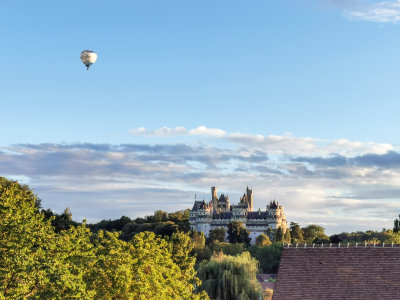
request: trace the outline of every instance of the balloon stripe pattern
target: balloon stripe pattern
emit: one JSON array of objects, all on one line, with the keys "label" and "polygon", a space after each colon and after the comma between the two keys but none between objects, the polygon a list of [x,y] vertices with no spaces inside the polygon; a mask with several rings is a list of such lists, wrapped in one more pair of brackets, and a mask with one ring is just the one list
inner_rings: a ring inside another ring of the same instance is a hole
[{"label": "balloon stripe pattern", "polygon": [[90,67],[90,66],[95,63],[95,62],[97,59],[97,55],[94,51],[90,50],[85,50],[81,52],[80,57],[83,63],[87,68],[88,71]]}]

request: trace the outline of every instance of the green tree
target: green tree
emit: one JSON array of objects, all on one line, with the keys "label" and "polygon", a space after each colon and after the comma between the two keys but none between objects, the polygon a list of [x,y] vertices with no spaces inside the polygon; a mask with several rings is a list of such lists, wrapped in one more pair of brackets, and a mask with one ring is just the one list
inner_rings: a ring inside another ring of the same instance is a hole
[{"label": "green tree", "polygon": [[261,298],[263,292],[256,278],[256,274],[258,270],[258,263],[247,251],[238,256],[229,256],[222,253],[214,254],[210,260],[211,261],[201,263],[198,270],[198,276],[203,282],[199,289],[206,291],[211,299],[220,300],[243,299],[257,300]]},{"label": "green tree", "polygon": [[246,251],[246,244],[242,243],[238,244],[225,243],[221,243],[216,241],[212,244],[214,252],[222,252],[226,255],[236,256],[241,254]]},{"label": "green tree", "polygon": [[143,232],[135,235],[132,241],[126,242],[118,238],[118,233],[100,231],[94,240],[96,246],[95,253],[98,260],[92,268],[87,281],[90,288],[96,291],[95,299],[208,299],[202,294],[194,293],[194,285],[201,282],[195,277],[194,264],[194,258],[188,255],[193,247],[190,237],[182,233],[176,233],[165,240],[151,232]]},{"label": "green tree", "polygon": [[271,245],[272,244],[268,236],[262,233],[262,234],[259,235],[256,239],[256,245],[260,247],[267,246]]},{"label": "green tree", "polygon": [[59,232],[62,230],[66,230],[70,228],[72,226],[76,226],[79,224],[72,220],[72,214],[69,208],[67,207],[63,212],[61,215],[56,214],[54,219],[52,220],[52,224],[55,228],[56,233],[57,232]]},{"label": "green tree", "polygon": [[100,230],[97,235],[93,235],[85,224],[70,227],[57,233],[51,225],[54,216],[46,219],[44,214],[40,213],[36,204],[36,197],[30,189],[0,177],[0,299],[143,299],[209,299],[205,293],[195,293],[193,288],[201,282],[195,277],[194,258],[189,255],[193,245],[188,235],[181,233],[176,233],[166,240],[150,232],[139,233],[129,242],[121,240],[117,232],[104,232]]},{"label": "green tree", "polygon": [[249,236],[249,232],[245,227],[243,223],[236,221],[234,221],[228,224],[228,241],[231,243],[245,243],[246,245],[250,245],[251,240]]},{"label": "green tree", "polygon": [[205,240],[206,240],[205,236],[203,232],[199,232],[195,230],[191,233],[191,237],[194,244],[194,248],[199,249],[204,247],[205,245]]},{"label": "green tree", "polygon": [[299,224],[294,222],[291,222],[290,225],[290,231],[291,239],[291,243],[303,243],[304,241],[304,239],[301,228]]},{"label": "green tree", "polygon": [[385,240],[381,242],[389,243],[400,244],[400,232],[395,232],[391,230],[388,230],[385,235]]},{"label": "green tree", "polygon": [[194,244],[188,234],[181,232],[177,232],[172,235],[168,240],[170,244],[170,250],[171,256],[175,264],[177,264],[181,272],[181,276],[180,281],[185,283],[187,290],[187,295],[191,295],[195,287],[201,284],[201,281],[196,277],[196,273],[194,268],[196,259],[195,257],[191,255],[191,252],[194,247]]},{"label": "green tree", "polygon": [[281,227],[280,227],[276,230],[275,235],[274,241],[277,242],[283,242],[284,234]]},{"label": "green tree", "polygon": [[178,230],[184,232],[188,232],[190,231],[189,218],[189,209],[185,209],[187,210],[183,210],[171,213],[168,214],[168,220],[173,222],[178,226]]},{"label": "green tree", "polygon": [[16,182],[0,177],[0,288],[0,299],[21,299],[29,297],[35,294],[40,286],[46,284],[46,271],[41,268],[40,262],[46,260],[46,255],[42,249],[53,236],[51,228],[50,221],[45,221],[44,216],[39,214],[38,208],[35,206],[36,198],[32,191]]},{"label": "green tree", "polygon": [[291,243],[291,239],[290,230],[287,228],[286,227],[283,237],[283,242],[289,244]]},{"label": "green tree", "polygon": [[207,240],[208,244],[212,244],[214,241],[225,242],[225,240],[226,232],[224,228],[215,228],[217,229],[210,230],[209,233],[208,238]]},{"label": "green tree", "polygon": [[40,262],[42,268],[46,270],[45,278],[46,284],[40,286],[34,298],[43,299],[92,299],[95,293],[93,289],[88,288],[87,283],[87,278],[90,271],[96,262],[97,258],[94,251],[94,247],[91,241],[91,233],[84,222],[81,226],[71,226],[68,230],[64,230],[57,234],[54,234],[48,245],[42,249],[46,255],[46,260]]},{"label": "green tree", "polygon": [[174,233],[178,231],[178,227],[175,223],[170,221],[168,221],[164,222],[155,224],[152,231],[157,235],[166,236],[170,236]]},{"label": "green tree", "polygon": [[49,209],[42,209],[41,212],[45,217],[45,220],[51,220],[51,224],[54,228],[57,233],[63,230],[67,230],[71,226],[76,226],[80,225],[79,223],[72,220],[72,214],[69,208],[66,208],[63,212],[62,214],[57,214],[52,211]]},{"label": "green tree", "polygon": [[129,299],[135,295],[135,291],[132,287],[134,278],[133,268],[132,245],[119,239],[119,234],[116,232],[105,232],[100,229],[96,236],[93,237],[93,242],[95,246],[95,254],[97,259],[90,271],[89,275],[87,276],[88,288],[94,290],[95,294],[94,298],[99,299]]},{"label": "green tree", "polygon": [[132,290],[136,293],[132,299],[187,299],[193,296],[193,284],[188,280],[182,280],[182,272],[178,265],[173,261],[170,247],[166,241],[155,236],[154,233],[144,232],[135,236],[132,241],[132,254],[134,263],[132,265],[135,276],[132,286]]},{"label": "green tree", "polygon": [[51,219],[46,220],[44,215],[38,211],[36,196],[26,186],[22,186],[15,182],[0,177],[0,299],[19,299],[28,298],[51,299],[66,299],[70,297],[86,299],[91,298],[92,292],[87,289],[83,278],[90,262],[93,257],[89,237],[89,231],[84,225],[77,228],[73,227],[56,235],[51,224]]},{"label": "green tree", "polygon": [[196,264],[195,269],[198,269],[198,265],[204,260],[209,261],[214,251],[209,247],[211,246],[206,245],[206,246],[202,248],[198,248],[193,250],[193,256],[197,257],[196,258]]},{"label": "green tree", "polygon": [[249,248],[249,252],[250,252],[252,257],[259,261],[259,266],[263,273],[272,273],[276,274],[278,270],[281,255],[283,248],[282,244],[278,243],[273,243],[272,245],[268,246],[261,247],[254,245]]},{"label": "green tree", "polygon": [[399,222],[400,218],[400,214],[399,217],[399,219],[395,219],[394,221],[394,225],[393,232],[397,233],[398,232],[400,231],[400,220]]},{"label": "green tree", "polygon": [[329,237],[326,236],[324,232],[324,228],[320,226],[313,224],[306,227],[302,228],[302,230],[305,242],[308,243],[312,243],[315,241],[313,240],[320,239],[329,240]]},{"label": "green tree", "polygon": [[155,213],[154,211],[154,222],[166,222],[167,220],[167,213],[163,211],[159,210],[158,209]]}]

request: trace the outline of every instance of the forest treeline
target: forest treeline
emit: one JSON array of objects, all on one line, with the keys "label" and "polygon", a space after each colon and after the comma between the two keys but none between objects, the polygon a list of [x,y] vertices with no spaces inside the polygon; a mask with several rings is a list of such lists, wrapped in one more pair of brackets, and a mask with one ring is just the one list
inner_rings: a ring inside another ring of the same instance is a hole
[{"label": "forest treeline", "polygon": [[277,273],[283,243],[400,243],[400,218],[395,220],[393,229],[385,230],[334,234],[327,237],[323,227],[314,224],[303,227],[293,221],[285,233],[280,230],[264,232],[252,244],[248,231],[241,222],[231,222],[226,233],[221,227],[210,231],[207,239],[202,232],[190,231],[189,222],[189,210],[168,213],[160,210],[149,216],[133,219],[125,216],[114,220],[105,220],[92,224],[75,222],[69,209],[60,214],[42,208],[40,199],[25,185],[0,177],[0,299],[208,299],[208,295],[213,299],[259,299],[264,292],[264,299],[269,299],[271,295],[262,291],[255,277],[257,273]]},{"label": "forest treeline", "polygon": [[[395,219],[393,229],[386,229],[384,228],[380,231],[366,230],[368,231],[346,232],[335,234],[329,236],[325,234],[325,229],[321,226],[313,224],[302,227],[297,222],[290,222],[289,229],[285,234],[279,228],[275,231],[267,231],[265,234],[270,242],[299,244],[344,243],[348,243],[352,244],[359,243],[379,244],[386,243],[391,243],[400,244],[400,215],[399,219]],[[128,240],[132,238],[135,234],[145,231],[151,231],[159,235],[168,236],[177,231],[190,232],[189,221],[189,209],[172,213],[168,213],[160,210],[156,211],[153,215],[134,219],[124,216],[119,219],[111,220],[103,220],[94,224],[88,224],[88,228],[95,232],[99,230],[116,231],[121,231],[121,239]],[[251,242],[247,231],[243,226],[240,228],[236,228],[237,235],[232,235],[232,239],[228,241],[232,244],[244,243],[248,246]],[[75,223],[71,218],[70,212],[67,210],[61,215],[54,214],[63,222],[68,219],[71,226]],[[223,234],[218,230],[211,231],[211,241],[216,239],[222,241]],[[230,226],[242,226],[234,221]],[[65,225],[55,224],[56,227],[61,227]],[[220,237],[215,238],[214,234]]]}]

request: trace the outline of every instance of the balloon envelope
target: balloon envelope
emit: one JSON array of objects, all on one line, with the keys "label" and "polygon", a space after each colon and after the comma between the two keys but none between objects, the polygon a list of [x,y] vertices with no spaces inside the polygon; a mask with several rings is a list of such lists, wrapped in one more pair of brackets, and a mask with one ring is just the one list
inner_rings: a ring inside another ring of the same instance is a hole
[{"label": "balloon envelope", "polygon": [[97,59],[97,55],[94,51],[90,50],[85,50],[81,52],[80,57],[82,61],[87,68],[88,71],[90,67]]}]

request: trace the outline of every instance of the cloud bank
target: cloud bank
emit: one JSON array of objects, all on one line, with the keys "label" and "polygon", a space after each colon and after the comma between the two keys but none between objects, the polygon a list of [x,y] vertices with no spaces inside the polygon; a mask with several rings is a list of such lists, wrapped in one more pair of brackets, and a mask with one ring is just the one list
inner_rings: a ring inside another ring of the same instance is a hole
[{"label": "cloud bank", "polygon": [[132,135],[147,138],[148,142],[140,144],[93,144],[87,143],[65,144],[23,144],[0,147],[0,174],[29,184],[42,199],[43,205],[57,211],[62,211],[66,206],[70,207],[76,219],[87,218],[90,222],[106,218],[117,218],[123,215],[134,217],[151,214],[158,209],[172,211],[191,207],[196,193],[198,198],[209,200],[210,186],[217,186],[220,191],[229,195],[232,202],[236,203],[247,185],[253,187],[255,198],[255,207],[264,209],[268,201],[275,199],[285,206],[288,219],[302,224],[317,223],[326,226],[328,233],[357,230],[389,228],[398,213],[400,193],[400,152],[396,145],[344,140],[331,141],[289,136],[269,136],[227,132],[217,128],[212,129],[201,126],[193,129],[181,127],[169,128],[165,127],[153,130],[142,128],[131,130]]}]

